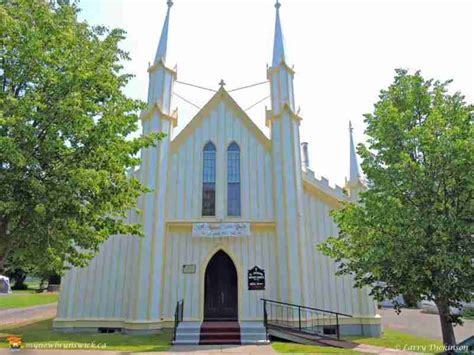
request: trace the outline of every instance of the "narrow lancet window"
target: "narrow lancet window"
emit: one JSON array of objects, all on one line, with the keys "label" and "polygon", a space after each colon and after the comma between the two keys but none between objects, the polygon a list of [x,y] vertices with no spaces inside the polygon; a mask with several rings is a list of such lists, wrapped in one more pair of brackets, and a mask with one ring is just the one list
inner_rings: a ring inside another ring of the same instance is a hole
[{"label": "narrow lancet window", "polygon": [[215,216],[215,205],[216,177],[216,150],[215,146],[212,142],[208,142],[205,146],[203,150],[203,179],[202,202],[202,216]]},{"label": "narrow lancet window", "polygon": [[229,145],[227,152],[227,208],[227,212],[228,216],[241,216],[241,205],[240,182],[240,149],[238,145],[234,142]]}]

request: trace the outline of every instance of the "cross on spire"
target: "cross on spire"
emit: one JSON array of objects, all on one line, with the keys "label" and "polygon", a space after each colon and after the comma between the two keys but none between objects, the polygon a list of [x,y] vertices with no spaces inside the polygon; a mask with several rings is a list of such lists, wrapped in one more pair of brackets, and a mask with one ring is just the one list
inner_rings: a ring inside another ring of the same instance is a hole
[{"label": "cross on spire", "polygon": [[224,80],[222,78],[219,83],[221,89],[222,88],[226,85],[226,84]]}]

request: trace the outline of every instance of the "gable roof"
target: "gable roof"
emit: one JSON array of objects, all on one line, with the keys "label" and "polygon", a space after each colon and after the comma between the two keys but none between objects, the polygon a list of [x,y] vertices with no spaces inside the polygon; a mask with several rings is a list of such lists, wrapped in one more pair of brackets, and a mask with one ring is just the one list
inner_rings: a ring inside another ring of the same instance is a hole
[{"label": "gable roof", "polygon": [[223,102],[236,112],[236,117],[238,117],[244,126],[248,128],[262,144],[267,150],[271,145],[271,141],[250,118],[222,86],[216,93],[200,110],[170,143],[170,149],[173,150],[182,144],[185,140],[201,123],[205,118],[209,116],[210,112],[217,107],[219,103]]}]

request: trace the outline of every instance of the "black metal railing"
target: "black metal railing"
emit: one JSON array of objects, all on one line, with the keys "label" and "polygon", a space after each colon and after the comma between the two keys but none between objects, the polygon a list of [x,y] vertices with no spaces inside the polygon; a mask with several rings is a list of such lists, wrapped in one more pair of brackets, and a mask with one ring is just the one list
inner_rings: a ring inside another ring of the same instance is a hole
[{"label": "black metal railing", "polygon": [[174,332],[173,341],[177,340],[176,339],[177,330],[179,323],[183,321],[184,304],[184,300],[182,299],[177,302],[175,311],[175,315]]},{"label": "black metal railing", "polygon": [[262,299],[263,303],[264,321],[264,325],[268,333],[269,327],[274,327],[282,329],[287,329],[320,336],[340,339],[340,318],[348,317],[352,317],[352,315],[326,310],[267,299]]}]

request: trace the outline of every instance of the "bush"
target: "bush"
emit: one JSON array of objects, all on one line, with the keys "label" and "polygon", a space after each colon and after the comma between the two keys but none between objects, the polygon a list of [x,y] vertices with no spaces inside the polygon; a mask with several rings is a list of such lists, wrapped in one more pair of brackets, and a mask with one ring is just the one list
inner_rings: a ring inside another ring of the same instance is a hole
[{"label": "bush", "polygon": [[461,315],[463,318],[470,319],[474,319],[474,308],[465,308],[467,309],[463,309],[462,313],[461,311]]},{"label": "bush", "polygon": [[24,283],[28,274],[23,270],[18,268],[11,271],[13,272],[8,273],[8,277],[9,277],[12,284],[11,289],[14,290],[24,290],[28,289],[28,285]]},{"label": "bush", "polygon": [[23,282],[19,281],[15,282],[14,285],[10,288],[13,290],[26,290],[28,289],[28,285]]},{"label": "bush", "polygon": [[408,294],[403,294],[403,298],[405,302],[405,304],[407,308],[417,308],[417,302],[416,298],[412,295]]}]

